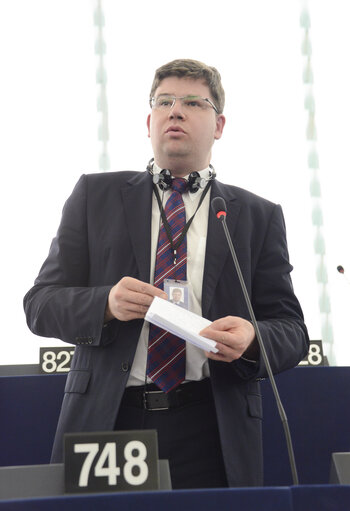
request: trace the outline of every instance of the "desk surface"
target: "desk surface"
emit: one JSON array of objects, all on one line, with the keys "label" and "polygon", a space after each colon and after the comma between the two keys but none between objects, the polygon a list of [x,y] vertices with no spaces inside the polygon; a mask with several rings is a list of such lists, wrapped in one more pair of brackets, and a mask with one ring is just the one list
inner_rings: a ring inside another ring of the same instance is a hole
[{"label": "desk surface", "polygon": [[133,510],[152,511],[156,508],[169,511],[192,511],[196,509],[203,511],[233,510],[248,511],[348,511],[350,499],[350,486],[301,486],[295,487],[237,489],[223,489],[162,492],[103,494],[84,496],[65,496],[54,498],[0,501],[0,511],[95,511],[99,509],[106,511],[128,511]]}]

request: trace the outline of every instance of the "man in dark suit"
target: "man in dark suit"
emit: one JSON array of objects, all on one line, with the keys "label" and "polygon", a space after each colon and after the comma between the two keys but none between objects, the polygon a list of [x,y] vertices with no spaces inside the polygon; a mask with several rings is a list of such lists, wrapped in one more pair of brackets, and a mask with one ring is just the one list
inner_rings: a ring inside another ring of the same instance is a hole
[{"label": "man in dark suit", "polygon": [[[263,484],[261,432],[262,406],[258,380],[267,375],[223,233],[209,205],[213,197],[223,197],[227,205],[227,222],[274,373],[294,367],[307,354],[308,340],[301,309],[292,289],[283,215],[280,207],[244,190],[215,181],[210,165],[212,144],[222,135],[225,123],[223,113],[224,95],[218,71],[197,61],[177,60],[157,69],[150,96],[151,112],[146,121],[154,152],[154,161],[146,173],[128,172],[83,175],[65,205],[59,230],[33,288],[25,295],[24,304],[29,328],[38,335],[58,338],[77,345],[67,381],[52,457],[55,462],[62,460],[62,440],[65,432],[153,428],[158,430],[160,457],[169,459],[174,488],[259,485]],[[168,298],[161,288],[152,284],[161,211],[172,189],[159,192],[149,173],[159,177],[162,168],[170,170],[170,187],[172,178],[187,178],[192,172],[199,172],[198,180],[204,181],[211,190],[203,197],[204,189],[182,194],[187,220],[194,215],[193,221],[187,232],[187,277],[192,311],[214,321],[201,334],[217,341],[218,353],[208,353],[186,344],[186,381],[168,393],[161,392],[147,376],[146,366],[149,324],[143,319],[154,297]],[[160,395],[163,410],[154,405],[154,395]],[[157,189],[161,204],[154,197]]]}]

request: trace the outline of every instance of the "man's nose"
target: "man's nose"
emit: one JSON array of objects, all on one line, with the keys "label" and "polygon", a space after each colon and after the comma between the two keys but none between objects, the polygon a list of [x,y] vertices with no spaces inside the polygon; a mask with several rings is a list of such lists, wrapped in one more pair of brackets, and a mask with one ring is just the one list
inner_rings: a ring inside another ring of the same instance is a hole
[{"label": "man's nose", "polygon": [[170,108],[169,115],[170,118],[183,118],[184,116],[184,112],[183,107],[182,100],[178,98],[176,98],[173,106]]}]

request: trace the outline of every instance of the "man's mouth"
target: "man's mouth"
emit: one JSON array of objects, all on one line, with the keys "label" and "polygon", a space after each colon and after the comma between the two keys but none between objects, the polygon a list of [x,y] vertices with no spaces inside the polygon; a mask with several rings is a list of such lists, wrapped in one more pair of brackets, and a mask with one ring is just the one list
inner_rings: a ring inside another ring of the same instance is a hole
[{"label": "man's mouth", "polygon": [[175,132],[181,133],[185,133],[183,129],[178,126],[171,126],[168,128],[167,129],[165,133],[177,133]]}]

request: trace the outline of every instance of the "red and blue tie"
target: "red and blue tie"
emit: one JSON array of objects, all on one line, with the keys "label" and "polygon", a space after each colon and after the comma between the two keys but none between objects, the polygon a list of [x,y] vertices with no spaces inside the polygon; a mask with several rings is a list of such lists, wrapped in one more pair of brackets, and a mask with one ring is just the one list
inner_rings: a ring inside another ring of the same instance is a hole
[{"label": "red and blue tie", "polygon": [[[168,392],[176,387],[185,379],[186,353],[185,341],[170,333],[151,324],[150,328],[147,363],[147,375],[163,392]],[[165,229],[162,223],[159,235],[156,258],[154,281],[154,286],[163,289],[163,283],[164,279],[186,280],[187,246],[186,235],[174,254]],[[182,193],[187,189],[187,181],[182,178],[175,178],[172,182],[172,193],[167,202],[164,210],[170,229],[173,245],[176,246],[186,223],[186,216]]]}]

